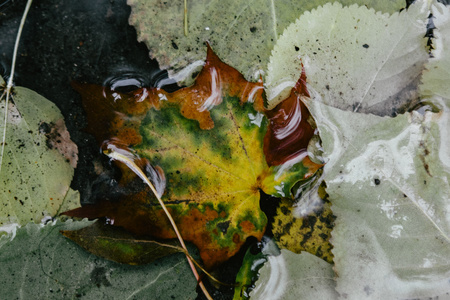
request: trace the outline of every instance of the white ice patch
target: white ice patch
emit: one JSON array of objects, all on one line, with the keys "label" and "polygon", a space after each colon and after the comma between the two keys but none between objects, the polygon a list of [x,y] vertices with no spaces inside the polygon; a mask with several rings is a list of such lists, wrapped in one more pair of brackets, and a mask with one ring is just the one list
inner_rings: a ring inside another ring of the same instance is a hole
[{"label": "white ice patch", "polygon": [[286,196],[284,192],[283,193],[284,183],[283,181],[280,185],[275,186],[275,189],[281,197],[285,197]]},{"label": "white ice patch", "polygon": [[403,230],[403,226],[401,225],[393,225],[391,228],[392,232],[388,235],[391,236],[393,238],[400,238],[401,236],[401,231]]},{"label": "white ice patch", "polygon": [[363,153],[348,163],[346,167],[346,176],[336,178],[333,182],[340,182],[344,181],[353,184],[359,181],[366,181],[371,180],[381,172],[386,178],[393,177],[401,177],[404,181],[410,176],[415,174],[414,159],[414,155],[420,140],[420,126],[417,124],[411,124],[410,126],[393,139],[387,140],[380,140],[369,143]]},{"label": "white ice patch", "polygon": [[[282,297],[286,291],[286,287],[288,282],[287,277],[288,272],[285,261],[282,255],[276,256],[269,256],[267,264],[269,265],[270,269],[270,278],[268,282],[263,285],[258,285],[252,293],[253,294],[257,294],[264,295],[265,299],[277,300],[282,298]],[[258,292],[259,289],[263,289],[261,293]]]},{"label": "white ice patch", "polygon": [[1,226],[0,227],[0,232],[3,232],[10,236],[10,241],[11,241],[15,238],[17,231],[18,228],[20,228],[20,224],[16,223],[11,223],[13,224],[5,224]]},{"label": "white ice patch", "polygon": [[264,117],[264,115],[258,112],[255,114],[249,113],[248,115],[251,124],[255,124],[256,126],[261,127],[261,124]]}]

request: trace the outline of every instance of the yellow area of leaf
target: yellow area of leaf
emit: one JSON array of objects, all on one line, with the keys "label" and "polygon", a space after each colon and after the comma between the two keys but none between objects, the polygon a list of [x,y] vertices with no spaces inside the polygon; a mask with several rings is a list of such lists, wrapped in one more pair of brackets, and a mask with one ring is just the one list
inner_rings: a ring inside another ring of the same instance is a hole
[{"label": "yellow area of leaf", "polygon": [[294,209],[292,200],[288,199],[283,199],[277,210],[277,214],[274,219],[273,228],[273,232],[276,242],[280,248],[288,249],[293,252],[298,253],[305,251],[315,255],[330,263],[333,263],[333,255],[331,252],[332,246],[329,240],[331,235],[335,218],[331,210],[331,203],[326,198],[326,194],[322,185],[316,195],[321,198],[322,202],[314,207],[310,213],[302,217],[298,217],[294,216]]}]

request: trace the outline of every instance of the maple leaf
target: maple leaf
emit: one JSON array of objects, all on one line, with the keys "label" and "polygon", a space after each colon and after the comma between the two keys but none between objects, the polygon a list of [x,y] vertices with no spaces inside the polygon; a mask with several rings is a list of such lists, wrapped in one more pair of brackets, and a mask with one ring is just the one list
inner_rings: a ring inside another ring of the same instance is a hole
[{"label": "maple leaf", "polygon": [[[304,73],[288,99],[272,112],[265,112],[262,95],[262,82],[248,82],[238,71],[222,62],[208,46],[207,59],[193,86],[184,88],[172,93],[156,88],[150,89],[144,88],[125,94],[94,85],[75,83],[74,87],[82,94],[84,105],[88,114],[89,130],[97,139],[104,149],[126,151],[147,174],[159,190],[184,239],[195,244],[198,248],[205,267],[209,269],[220,264],[236,253],[248,237],[253,236],[260,240],[267,224],[267,217],[259,207],[260,191],[276,196],[291,196],[291,189],[294,184],[313,175],[322,165],[313,163],[307,156],[306,147],[314,132],[307,121],[309,114],[300,99],[307,95]],[[134,234],[151,236],[164,239],[175,238],[175,234],[163,211],[153,195],[127,167],[122,164],[121,185],[136,186],[134,194],[120,197],[119,201],[101,201],[97,204],[86,206],[64,213],[71,216],[95,218],[106,217],[113,226],[121,226]],[[281,140],[290,147],[294,145],[300,147],[293,154],[286,150],[277,152]],[[297,130],[300,124],[305,128],[299,137]],[[284,131],[283,135],[277,134],[280,130]]]}]

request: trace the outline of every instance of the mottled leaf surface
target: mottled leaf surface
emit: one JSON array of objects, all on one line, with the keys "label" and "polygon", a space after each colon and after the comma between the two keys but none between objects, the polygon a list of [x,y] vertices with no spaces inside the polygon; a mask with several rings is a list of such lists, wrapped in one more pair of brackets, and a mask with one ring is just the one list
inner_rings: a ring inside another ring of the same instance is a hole
[{"label": "mottled leaf surface", "polygon": [[[104,148],[124,150],[132,146],[136,160],[149,175],[157,170],[159,174],[156,186],[166,187],[162,197],[174,218],[184,239],[193,243],[199,248],[202,259],[207,268],[212,268],[235,254],[250,235],[261,239],[268,219],[259,207],[260,192],[275,196],[291,197],[291,189],[295,183],[313,175],[322,165],[311,162],[307,155],[306,147],[314,132],[307,120],[307,109],[300,100],[305,94],[304,77],[293,92],[287,106],[279,110],[288,112],[291,106],[301,109],[294,117],[287,114],[282,122],[271,119],[269,124],[263,105],[261,82],[249,83],[239,72],[222,62],[209,47],[207,60],[194,85],[169,94],[160,89],[142,89],[129,95],[111,94],[105,98],[105,88],[89,85],[75,86],[83,96],[90,123],[90,130]],[[151,235],[157,238],[175,238],[174,233],[164,213],[148,189],[141,188],[136,193],[117,202],[104,201],[94,206],[85,206],[67,213],[72,216],[95,218],[106,217],[116,226],[121,226],[135,234]],[[299,151],[285,159],[286,153],[273,154],[270,161],[263,153],[278,145],[270,140],[266,150],[263,145],[266,133],[282,129],[298,122],[289,122],[291,118],[302,118],[301,112],[306,113],[302,125],[307,128],[301,137],[286,129],[285,137],[298,147]],[[130,170],[122,166],[122,184],[132,184],[135,180],[140,181]]]},{"label": "mottled leaf surface", "polygon": [[328,162],[325,166],[324,172],[333,212],[337,218],[332,234],[332,239],[335,268],[339,276],[337,280],[337,291],[352,298],[368,299],[396,297],[411,298],[442,295],[449,290],[450,226],[448,216],[449,182],[450,174],[445,162],[440,162],[439,149],[443,141],[439,140],[440,118],[449,119],[448,113],[433,114],[428,112],[423,116],[415,112],[391,118],[345,112],[316,102],[311,112],[325,122],[320,122],[319,128]]},{"label": "mottled leaf surface", "polygon": [[417,103],[419,77],[428,59],[425,34],[430,11],[428,1],[417,1],[406,10],[389,15],[356,5],[345,7],[338,3],[328,4],[306,13],[286,29],[274,48],[268,67],[267,88],[268,99],[273,106],[287,95],[301,73],[303,63],[307,74],[310,92],[317,94],[316,100],[332,106],[347,110],[385,115],[394,115],[402,112],[413,103]]},{"label": "mottled leaf surface", "polygon": [[299,199],[299,203],[296,203],[289,199],[282,199],[274,219],[272,232],[273,232],[275,241],[280,248],[289,250],[296,253],[300,253],[302,251],[306,251],[319,257],[330,263],[333,263],[332,244],[331,246],[330,239],[335,219],[331,209],[331,204],[328,199],[323,187],[319,187],[320,191],[316,188],[311,191]]},{"label": "mottled leaf surface", "polygon": [[[187,1],[187,13],[188,35],[184,35],[184,1],[157,1],[127,0],[132,9],[132,13],[130,17],[130,24],[136,28],[139,40],[144,42],[150,50],[151,57],[156,58],[164,69],[168,68],[176,78],[184,77],[193,71],[187,68],[178,74],[174,74],[189,65],[194,69],[202,64],[205,57],[203,43],[207,41],[214,45],[219,56],[224,58],[225,62],[237,68],[246,78],[255,80],[259,78],[258,72],[266,69],[270,54],[279,36],[287,26],[304,12],[325,4],[328,0],[308,1],[277,1],[267,0],[235,1],[231,0],[219,1],[204,0]],[[396,12],[406,4],[402,0],[388,1],[358,0],[360,1],[340,0],[345,6],[356,2],[384,12]],[[187,82],[192,82],[191,78],[186,78]]]},{"label": "mottled leaf surface", "polygon": [[44,226],[30,223],[14,232],[14,237],[11,235],[0,238],[0,271],[2,275],[0,279],[2,298],[7,299],[21,298],[26,299],[163,299],[171,298],[178,299],[193,299],[197,296],[195,290],[197,283],[190,270],[185,258],[184,254],[177,254],[144,266],[134,266],[124,265],[101,259],[87,252],[60,234],[59,230],[77,230],[92,223],[86,221],[76,222],[68,221],[64,223],[58,221]]},{"label": "mottled leaf surface", "polygon": [[[0,131],[2,136],[4,131],[4,115],[8,114],[8,120],[6,124],[6,139],[0,172],[0,224],[38,222],[46,216],[53,216],[59,211],[70,186],[77,160],[77,146],[71,141],[62,116],[58,108],[51,102],[35,92],[23,87],[14,87],[12,97],[7,106],[4,98],[0,104],[0,114],[2,118],[0,125]],[[4,84],[3,79],[0,78],[0,85]]]}]

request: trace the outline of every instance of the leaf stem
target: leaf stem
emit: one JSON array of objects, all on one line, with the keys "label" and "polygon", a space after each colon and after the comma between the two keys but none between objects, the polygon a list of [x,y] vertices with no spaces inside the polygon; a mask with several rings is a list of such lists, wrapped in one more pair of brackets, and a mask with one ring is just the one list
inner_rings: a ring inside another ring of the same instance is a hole
[{"label": "leaf stem", "polygon": [[103,152],[112,159],[120,161],[126,165],[148,185],[158,200],[170,222],[183,249],[184,249],[188,261],[194,275],[200,287],[208,300],[213,300],[202,282],[193,262],[190,255],[188,255],[188,251],[181,235],[176,224],[159,195],[154,186],[139,166],[137,166],[131,158],[125,155],[111,149],[108,149]]},{"label": "leaf stem", "polygon": [[[4,153],[6,142],[6,133],[7,129],[8,113],[9,99],[11,94],[11,90],[13,86],[13,82],[15,67],[17,56],[20,39],[27,15],[31,6],[33,0],[28,0],[21,20],[16,38],[13,54],[10,77],[9,78],[6,87],[5,113],[4,119],[4,123],[2,143],[1,147],[0,162],[0,174],[1,171]],[[0,101],[4,95],[3,93]]]}]

